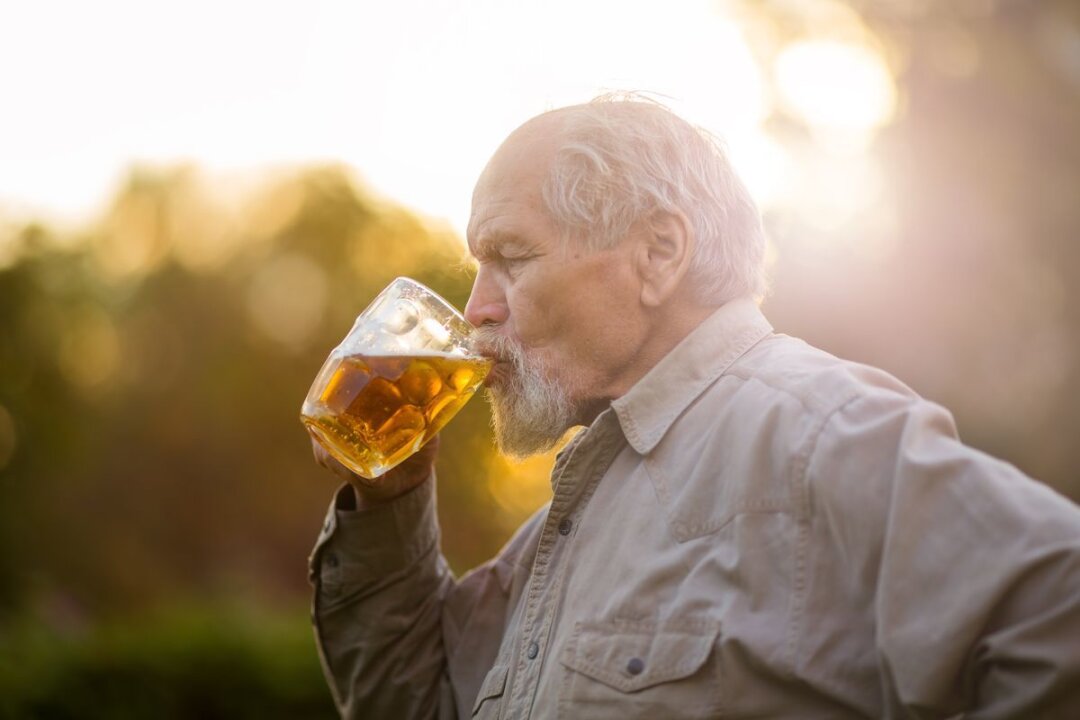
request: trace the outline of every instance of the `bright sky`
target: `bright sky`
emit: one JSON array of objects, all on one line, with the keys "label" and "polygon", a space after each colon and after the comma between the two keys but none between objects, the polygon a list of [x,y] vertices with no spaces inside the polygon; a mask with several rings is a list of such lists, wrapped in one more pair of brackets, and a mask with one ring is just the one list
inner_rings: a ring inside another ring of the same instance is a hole
[{"label": "bright sky", "polygon": [[459,231],[465,224],[473,182],[499,141],[520,122],[541,111],[618,88],[655,92],[685,117],[725,136],[750,188],[765,205],[791,185],[791,160],[761,128],[775,96],[814,125],[857,135],[888,120],[895,108],[895,89],[881,58],[863,46],[806,40],[789,48],[766,73],[755,61],[737,25],[711,0],[659,3],[648,0],[329,0],[286,2],[242,0],[100,0],[93,2],[41,0],[0,5],[0,211],[37,212],[75,218],[91,215],[112,192],[131,163],[193,161],[212,170],[256,169],[286,163],[343,161],[380,192],[431,217],[449,220]]}]

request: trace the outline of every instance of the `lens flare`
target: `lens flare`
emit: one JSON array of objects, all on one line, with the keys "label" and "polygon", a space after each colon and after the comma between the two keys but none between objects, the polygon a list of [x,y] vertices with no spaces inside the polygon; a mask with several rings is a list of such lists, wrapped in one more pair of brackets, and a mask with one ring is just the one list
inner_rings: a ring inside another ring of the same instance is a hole
[{"label": "lens flare", "polygon": [[774,75],[781,98],[785,106],[815,129],[848,133],[868,133],[890,121],[897,109],[897,90],[888,67],[881,55],[869,47],[830,40],[801,40],[791,44],[783,50],[775,62]]}]

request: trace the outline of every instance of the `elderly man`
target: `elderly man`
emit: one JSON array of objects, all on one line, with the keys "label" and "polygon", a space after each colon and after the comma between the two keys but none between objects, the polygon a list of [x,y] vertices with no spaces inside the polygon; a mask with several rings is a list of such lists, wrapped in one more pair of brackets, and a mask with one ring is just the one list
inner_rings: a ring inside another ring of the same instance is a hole
[{"label": "elderly man", "polygon": [[754,300],[762,294],[763,235],[755,206],[718,147],[668,110],[644,101],[605,101],[561,109],[532,119],[508,137],[485,169],[475,190],[467,242],[480,265],[466,313],[497,363],[488,383],[498,443],[519,457],[551,448],[571,426],[585,426],[560,454],[552,473],[553,499],[521,528],[494,560],[455,581],[440,554],[433,498],[432,445],[374,486],[350,474],[317,449],[317,459],[351,481],[336,497],[311,560],[316,630],[327,678],[343,716],[378,718],[499,718],[916,717],[1080,717],[1080,513],[1070,502],[1006,465],[959,443],[949,414],[881,371],[843,361],[772,330]]}]

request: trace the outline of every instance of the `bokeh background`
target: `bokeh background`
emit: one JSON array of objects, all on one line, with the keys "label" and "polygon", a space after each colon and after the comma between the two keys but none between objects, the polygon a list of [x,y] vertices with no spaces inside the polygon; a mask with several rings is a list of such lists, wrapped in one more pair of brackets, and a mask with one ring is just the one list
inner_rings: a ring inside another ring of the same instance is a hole
[{"label": "bokeh background", "polygon": [[[0,718],[195,717],[332,718],[309,628],[306,559],[336,482],[314,466],[297,411],[314,373],[368,300],[393,277],[410,274],[463,306],[472,282],[462,240],[472,182],[504,135],[534,113],[613,90],[645,91],[723,138],[766,215],[773,289],[764,306],[775,326],[839,355],[883,367],[955,413],[962,437],[1077,500],[1080,494],[1080,134],[1080,6],[1070,0],[817,0],[425,2],[46,2],[0,5],[0,674]],[[493,452],[485,403],[474,401],[444,433],[439,493],[445,552],[457,572],[485,560],[547,495],[548,456],[513,465]]]}]

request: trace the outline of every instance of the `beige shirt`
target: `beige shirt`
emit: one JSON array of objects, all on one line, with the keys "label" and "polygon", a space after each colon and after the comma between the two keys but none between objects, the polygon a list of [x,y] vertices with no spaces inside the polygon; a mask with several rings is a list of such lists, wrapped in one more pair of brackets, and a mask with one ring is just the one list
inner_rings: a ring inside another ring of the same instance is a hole
[{"label": "beige shirt", "polygon": [[960,444],[950,415],[881,371],[836,359],[797,340],[775,334],[753,301],[730,302],[708,319],[561,453],[552,472],[553,500],[522,527],[495,559],[456,581],[439,552],[432,481],[388,505],[362,512],[349,511],[348,495],[340,492],[311,558],[316,632],[325,671],[342,716],[353,718],[693,718],[1000,717],[1080,718],[1080,512],[1072,503],[1005,464]]}]

